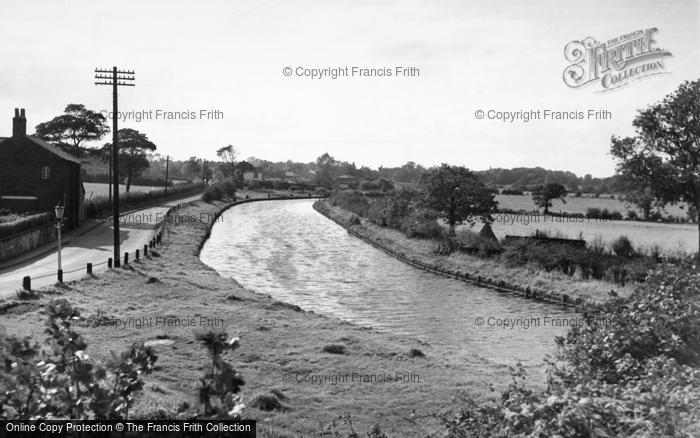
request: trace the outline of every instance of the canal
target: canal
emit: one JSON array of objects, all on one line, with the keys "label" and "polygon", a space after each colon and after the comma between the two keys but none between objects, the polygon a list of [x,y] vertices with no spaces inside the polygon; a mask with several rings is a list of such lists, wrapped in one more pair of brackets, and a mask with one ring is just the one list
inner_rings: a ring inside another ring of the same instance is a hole
[{"label": "canal", "polygon": [[554,337],[567,331],[561,325],[576,319],[576,313],[558,307],[478,287],[456,280],[424,272],[401,262],[351,236],[341,227],[312,209],[313,200],[248,202],[228,209],[213,228],[210,239],[205,243],[200,256],[203,262],[218,271],[220,275],[235,279],[245,287],[318,313],[335,316],[353,323],[415,338],[428,343],[445,354],[457,356],[476,355],[493,363],[512,365],[519,361],[528,366],[541,365],[544,354],[554,351]]}]

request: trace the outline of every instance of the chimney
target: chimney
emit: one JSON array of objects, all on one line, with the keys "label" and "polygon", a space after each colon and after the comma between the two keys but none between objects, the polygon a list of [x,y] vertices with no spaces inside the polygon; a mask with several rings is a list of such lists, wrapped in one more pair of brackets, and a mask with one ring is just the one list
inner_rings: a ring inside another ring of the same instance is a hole
[{"label": "chimney", "polygon": [[22,138],[26,136],[26,126],[25,109],[21,109],[15,108],[15,115],[13,119],[13,138]]}]

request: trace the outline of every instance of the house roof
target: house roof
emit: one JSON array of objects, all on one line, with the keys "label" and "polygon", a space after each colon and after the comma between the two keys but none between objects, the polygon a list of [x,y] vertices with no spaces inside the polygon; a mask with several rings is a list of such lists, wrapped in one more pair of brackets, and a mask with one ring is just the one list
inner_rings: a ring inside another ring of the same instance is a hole
[{"label": "house roof", "polygon": [[37,145],[41,147],[63,159],[75,163],[80,164],[80,160],[74,156],[58,148],[35,136],[26,136],[25,138],[31,141]]}]

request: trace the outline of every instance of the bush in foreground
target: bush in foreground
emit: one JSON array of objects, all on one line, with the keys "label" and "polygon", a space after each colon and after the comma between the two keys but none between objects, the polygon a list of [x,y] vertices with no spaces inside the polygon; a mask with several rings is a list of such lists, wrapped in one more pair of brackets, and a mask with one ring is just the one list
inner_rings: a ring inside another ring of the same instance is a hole
[{"label": "bush in foreground", "polygon": [[450,436],[538,436],[627,436],[644,437],[667,436],[696,436],[700,431],[700,299],[700,274],[688,269],[666,266],[656,272],[627,299],[618,298],[604,304],[589,306],[584,315],[590,323],[572,328],[565,338],[557,338],[558,350],[555,357],[547,360],[549,371],[548,388],[542,392],[528,388],[522,366],[515,371],[513,382],[502,395],[498,402],[468,405],[452,417],[445,419]]},{"label": "bush in foreground", "polygon": [[[157,356],[153,350],[139,341],[120,353],[111,352],[111,357],[101,364],[90,359],[86,353],[88,346],[82,336],[72,328],[72,323],[80,319],[80,312],[64,299],[50,300],[46,307],[46,338],[41,346],[29,337],[21,338],[11,336],[0,326],[0,414],[3,419],[128,419],[135,400],[144,387],[143,377],[153,371]],[[212,362],[201,379],[199,394],[200,410],[190,411],[186,402],[178,414],[164,414],[165,417],[194,418],[198,417],[239,418],[243,405],[236,394],[243,383],[241,376],[221,357],[223,353],[238,347],[238,339],[229,339],[225,332],[202,332],[197,337],[208,350]]]}]

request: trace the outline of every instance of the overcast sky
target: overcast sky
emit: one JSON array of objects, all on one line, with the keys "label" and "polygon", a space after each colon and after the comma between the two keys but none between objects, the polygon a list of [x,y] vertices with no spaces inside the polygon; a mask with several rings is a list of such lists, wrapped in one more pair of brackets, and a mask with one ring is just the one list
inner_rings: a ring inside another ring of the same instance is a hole
[{"label": "overcast sky", "polygon": [[[111,88],[93,85],[93,68],[115,66],[136,71],[136,87],[120,89],[120,111],[195,111],[197,119],[128,121],[120,124],[146,133],[162,153],[182,159],[192,156],[216,159],[215,149],[233,143],[243,155],[273,160],[312,161],[326,151],[337,158],[373,167],[399,165],[409,160],[429,165],[447,162],[474,168],[534,166],[607,176],[615,170],[608,152],[610,135],[630,135],[635,112],[676,89],[682,81],[700,78],[700,1],[412,1],[265,1],[130,1],[110,2],[92,1],[16,1],[3,3],[0,47],[0,136],[10,134],[13,107],[26,107],[29,129],[61,113],[67,103],[82,103],[93,110],[111,110]],[[656,45],[673,53],[664,60],[667,73],[649,77],[617,90],[598,93],[600,87],[567,88],[561,74],[570,63],[564,57],[565,44],[591,36],[600,42],[651,26],[657,28]],[[539,110],[570,111],[609,110],[612,120],[539,120],[511,123],[475,118],[475,110],[498,111]],[[400,77],[317,79],[296,76],[297,68],[347,67],[377,68],[418,67],[420,76]],[[200,120],[199,110],[221,110],[223,119]],[[292,67],[293,76],[284,76],[284,67]]]}]

